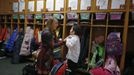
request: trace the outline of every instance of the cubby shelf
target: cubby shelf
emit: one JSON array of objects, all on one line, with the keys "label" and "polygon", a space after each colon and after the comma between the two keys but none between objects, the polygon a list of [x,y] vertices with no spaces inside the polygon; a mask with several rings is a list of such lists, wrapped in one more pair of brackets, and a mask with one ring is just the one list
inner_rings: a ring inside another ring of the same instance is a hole
[{"label": "cubby shelf", "polygon": [[[105,39],[107,35],[110,28],[115,29],[117,30],[121,28],[123,33],[121,34],[124,35],[122,40],[123,44],[123,49],[122,56],[120,62],[120,68],[122,72],[124,68],[125,59],[126,49],[126,44],[127,44],[126,42],[127,40],[125,36],[127,36],[128,27],[129,28],[134,28],[134,26],[133,25],[129,26],[128,24],[129,20],[129,12],[134,12],[134,9],[130,9],[130,7],[129,7],[131,4],[130,0],[126,0],[125,3],[125,9],[111,9],[111,7],[112,3],[111,5],[112,0],[107,0],[109,1],[108,4],[107,9],[102,10],[96,9],[96,0],[90,0],[92,1],[90,5],[91,9],[87,10],[80,10],[80,5],[82,0],[78,0],[77,9],[78,10],[74,10],[68,11],[68,7],[67,2],[70,0],[64,0],[64,10],[62,11],[58,10],[60,11],[55,10],[55,11],[44,11],[45,10],[46,10],[46,4],[47,6],[46,2],[44,2],[43,11],[42,11],[38,11],[37,13],[36,8],[37,10],[36,5],[38,0],[24,0],[25,2],[25,10],[21,12],[13,12],[12,8],[7,11],[0,11],[0,19],[1,21],[1,17],[5,16],[4,17],[4,21],[0,22],[0,25],[5,25],[10,24],[12,30],[15,23],[15,25],[17,25],[21,24],[24,25],[24,30],[26,29],[27,25],[31,25],[35,27],[34,28],[38,26],[42,26],[42,28],[44,28],[46,20],[45,21],[44,14],[63,14],[64,17],[61,24],[59,25],[62,27],[63,27],[62,37],[64,38],[68,35],[65,34],[69,33],[65,30],[72,25],[70,25],[67,24],[67,13],[68,13],[72,12],[77,13],[78,17],[78,24],[81,28],[85,27],[89,28],[91,32],[88,33],[92,36],[90,36],[90,46],[91,48],[91,40],[94,38],[91,38],[94,34],[92,34],[92,32],[94,28],[98,28],[103,29],[104,27],[105,34],[104,32],[105,36]],[[95,24],[95,19],[93,14],[98,13],[106,13],[108,14],[112,12],[121,12],[125,15],[122,15],[124,20],[121,25],[115,25],[117,24],[113,25],[108,23],[111,21],[109,18],[111,16],[107,15],[106,14],[106,19],[103,20],[105,24]],[[90,19],[86,21],[88,23],[82,23],[80,20],[80,13],[90,13]],[[32,12],[28,11],[28,3],[29,1],[33,1],[35,2],[34,5],[34,11]],[[43,14],[42,16],[41,23],[37,23],[36,21],[37,19],[35,17],[36,14]],[[15,19],[13,19],[13,15],[15,15],[16,14],[18,18],[20,14],[21,15],[24,15],[24,19],[23,20],[19,18]],[[34,17],[32,18],[30,22],[29,21],[27,17],[25,17],[29,14],[33,14]],[[63,50],[64,48],[63,47],[61,52],[63,57],[64,57],[64,50]],[[10,20],[8,19],[7,21],[8,15],[10,15],[11,19]],[[12,0],[12,3],[15,2],[17,1],[15,0]],[[54,1],[54,5],[56,5],[56,1]],[[56,6],[54,6],[54,10],[56,8]],[[46,1],[48,0],[44,0],[42,1]],[[90,50],[92,49],[88,49]],[[20,0],[17,0],[18,1]],[[19,8],[18,9],[19,11]],[[5,12],[7,13],[4,13]],[[21,20],[23,21],[20,21]]]}]

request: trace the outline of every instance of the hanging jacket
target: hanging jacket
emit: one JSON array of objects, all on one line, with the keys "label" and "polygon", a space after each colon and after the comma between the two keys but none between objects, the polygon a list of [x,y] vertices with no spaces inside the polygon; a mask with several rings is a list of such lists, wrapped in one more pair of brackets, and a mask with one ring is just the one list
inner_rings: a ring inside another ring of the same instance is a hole
[{"label": "hanging jacket", "polygon": [[94,41],[92,46],[93,56],[91,58],[91,59],[90,63],[89,63],[92,68],[99,67],[103,64],[104,60],[104,53],[105,55],[104,47],[100,45],[95,43]]},{"label": "hanging jacket", "polygon": [[2,33],[3,29],[1,26],[0,31],[0,41],[2,41],[2,38],[3,34],[2,36],[3,32]]},{"label": "hanging jacket", "polygon": [[3,32],[4,32],[3,36],[2,40],[3,38],[3,41],[5,41],[7,37],[8,31],[6,27],[4,27]]},{"label": "hanging jacket", "polygon": [[81,42],[81,46],[79,60],[79,64],[83,64],[85,62],[82,60],[86,60],[84,59],[86,58],[88,54],[89,44],[89,29],[85,28],[83,28],[82,33]]},{"label": "hanging jacket", "polygon": [[25,35],[22,43],[20,51],[20,55],[25,56],[27,56],[31,54],[30,49],[31,39],[33,38],[33,34],[34,32],[32,31],[34,30],[29,27],[27,27]]},{"label": "hanging jacket", "polygon": [[7,44],[7,42],[10,38],[10,33],[11,29],[9,28],[7,28],[7,32],[6,37],[4,43],[5,44]]},{"label": "hanging jacket", "polygon": [[7,28],[5,27],[1,29],[0,32],[0,41],[5,41],[7,36]]}]

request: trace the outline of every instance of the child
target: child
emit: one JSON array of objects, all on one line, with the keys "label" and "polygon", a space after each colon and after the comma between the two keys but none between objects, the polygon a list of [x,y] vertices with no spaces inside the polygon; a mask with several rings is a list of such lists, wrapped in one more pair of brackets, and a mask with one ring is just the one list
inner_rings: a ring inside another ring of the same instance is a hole
[{"label": "child", "polygon": [[79,60],[80,50],[80,39],[78,35],[79,33],[79,26],[78,28],[77,24],[74,24],[70,30],[70,35],[63,40],[66,42],[66,46],[68,47],[68,52],[66,56],[67,60],[68,67],[71,71],[69,75],[74,75],[74,71],[76,70],[78,61]]}]

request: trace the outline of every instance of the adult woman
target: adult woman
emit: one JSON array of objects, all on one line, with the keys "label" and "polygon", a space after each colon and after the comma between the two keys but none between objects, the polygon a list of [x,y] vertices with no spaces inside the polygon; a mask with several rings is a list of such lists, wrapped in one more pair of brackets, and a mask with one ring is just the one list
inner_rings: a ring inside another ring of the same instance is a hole
[{"label": "adult woman", "polygon": [[58,26],[58,22],[55,18],[51,17],[50,17],[47,22],[46,28],[43,30],[41,37],[42,42],[41,46],[41,50],[38,55],[37,60],[37,71],[39,75],[48,75],[48,74],[52,67],[53,55],[53,48],[57,47],[62,44],[60,43],[62,42],[57,42],[55,41],[56,37],[55,34],[55,30],[56,30]]}]

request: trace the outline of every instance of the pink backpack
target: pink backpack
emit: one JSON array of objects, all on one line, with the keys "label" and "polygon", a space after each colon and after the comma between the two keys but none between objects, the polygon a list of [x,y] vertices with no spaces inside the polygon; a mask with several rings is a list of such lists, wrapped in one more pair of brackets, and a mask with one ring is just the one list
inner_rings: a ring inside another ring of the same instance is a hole
[{"label": "pink backpack", "polygon": [[112,75],[108,70],[102,67],[100,67],[92,69],[89,71],[91,75]]},{"label": "pink backpack", "polygon": [[104,68],[111,72],[112,75],[121,75],[120,72],[120,70],[114,58],[112,57],[108,57],[106,60]]}]

